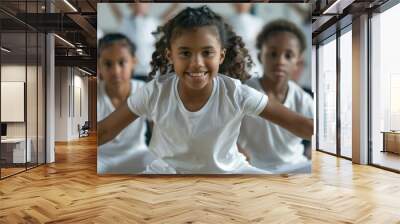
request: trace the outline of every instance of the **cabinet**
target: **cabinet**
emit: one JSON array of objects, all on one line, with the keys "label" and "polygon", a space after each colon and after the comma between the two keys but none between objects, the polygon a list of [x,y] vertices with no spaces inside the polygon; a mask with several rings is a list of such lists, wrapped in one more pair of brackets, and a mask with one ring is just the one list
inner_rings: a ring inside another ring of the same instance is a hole
[{"label": "cabinet", "polygon": [[[1,157],[2,163],[7,164],[19,164],[27,162],[31,162],[32,155],[31,152],[31,147],[32,143],[30,138],[29,140],[29,137],[25,143],[25,138],[8,138],[6,139],[2,139],[1,142]],[[25,146],[27,142],[26,152],[25,150]]]},{"label": "cabinet", "polygon": [[391,131],[389,132],[382,132],[383,134],[383,152],[390,152],[400,154],[400,131]]}]

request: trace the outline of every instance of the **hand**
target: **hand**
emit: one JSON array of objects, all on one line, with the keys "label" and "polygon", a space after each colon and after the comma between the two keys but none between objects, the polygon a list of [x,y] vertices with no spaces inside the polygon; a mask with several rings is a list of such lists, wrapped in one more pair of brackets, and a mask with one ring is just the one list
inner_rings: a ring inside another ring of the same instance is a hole
[{"label": "hand", "polygon": [[238,151],[243,154],[246,158],[246,161],[250,163],[250,156],[248,152],[246,151],[248,150],[246,150],[239,146],[241,145],[237,144]]}]

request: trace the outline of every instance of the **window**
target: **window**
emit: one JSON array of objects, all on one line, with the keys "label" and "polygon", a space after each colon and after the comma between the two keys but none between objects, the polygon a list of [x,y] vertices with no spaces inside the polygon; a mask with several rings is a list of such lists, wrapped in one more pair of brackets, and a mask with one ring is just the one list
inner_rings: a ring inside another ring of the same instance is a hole
[{"label": "window", "polygon": [[336,36],[331,36],[326,42],[319,46],[318,51],[318,115],[317,113],[318,119],[318,149],[324,151],[332,153],[336,153],[336,83]]},{"label": "window", "polygon": [[[6,125],[7,129],[3,136],[0,146],[0,178],[4,178],[11,175],[18,173],[45,163],[45,60],[46,56],[45,47],[45,35],[41,31],[29,26],[7,14],[0,12],[0,20],[4,20],[2,24],[0,32],[1,57],[0,58],[0,76],[2,99],[13,94],[17,100],[8,104],[16,104],[18,111],[13,110],[11,106],[7,106],[4,101],[0,106],[1,114],[14,115],[18,115],[16,119],[11,119],[1,118],[2,126]],[[20,1],[9,1],[4,3],[4,6],[10,6],[10,8],[18,8],[23,17],[23,13],[39,13],[43,10],[42,5],[46,5],[44,1],[36,1],[32,2]],[[4,21],[13,21],[12,23]]]},{"label": "window", "polygon": [[352,158],[352,31],[350,26],[345,29],[340,37],[340,154],[345,157]]},{"label": "window", "polygon": [[397,170],[400,170],[400,155],[392,152],[383,144],[396,144],[392,147],[400,149],[400,133],[392,139],[384,139],[384,132],[400,131],[400,101],[398,100],[400,95],[400,64],[398,58],[398,52],[400,52],[400,46],[398,41],[400,38],[400,32],[393,27],[398,27],[398,21],[400,21],[400,5],[397,5],[379,14],[374,15],[371,19],[372,38],[371,49],[372,70],[371,75],[371,97],[370,101],[371,105],[370,117],[371,121],[372,159],[373,164]]}]

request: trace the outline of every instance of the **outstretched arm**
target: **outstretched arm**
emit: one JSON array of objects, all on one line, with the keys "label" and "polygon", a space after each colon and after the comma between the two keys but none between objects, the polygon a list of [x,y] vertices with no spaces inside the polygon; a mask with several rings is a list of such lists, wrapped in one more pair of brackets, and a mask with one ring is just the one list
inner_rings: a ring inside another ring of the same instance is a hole
[{"label": "outstretched arm", "polygon": [[237,147],[239,152],[243,154],[245,156],[247,161],[250,162],[250,157],[247,151],[243,148],[237,143]]},{"label": "outstretched arm", "polygon": [[120,23],[122,19],[123,15],[120,9],[119,9],[117,4],[116,3],[112,3],[110,4],[111,10],[111,11],[118,22]]},{"label": "outstretched arm", "polygon": [[98,145],[101,145],[106,143],[111,140],[116,136],[126,127],[138,117],[138,116],[131,112],[126,102],[124,102],[120,107],[103,120],[98,123],[98,133],[97,131],[98,139]]},{"label": "outstretched arm", "polygon": [[171,4],[165,11],[161,16],[161,18],[163,22],[164,23],[171,19],[176,13],[174,13],[180,9],[180,7],[181,3],[171,3]]},{"label": "outstretched arm", "polygon": [[290,110],[277,101],[270,98],[266,106],[259,116],[260,116],[288,130],[299,137],[310,141],[313,134],[313,119],[307,118],[297,113]]},{"label": "outstretched arm", "polygon": [[[303,20],[307,19],[311,14],[311,12],[309,8],[307,7],[302,7],[301,5],[297,4],[289,4],[291,8],[303,18]],[[309,20],[308,22],[310,22]]]}]

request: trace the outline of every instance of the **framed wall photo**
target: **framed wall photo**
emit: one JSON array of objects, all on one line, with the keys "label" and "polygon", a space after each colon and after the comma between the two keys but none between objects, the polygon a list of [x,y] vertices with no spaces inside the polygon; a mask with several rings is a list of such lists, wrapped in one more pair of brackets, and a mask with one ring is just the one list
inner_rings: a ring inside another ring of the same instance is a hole
[{"label": "framed wall photo", "polygon": [[[97,20],[98,38],[98,78],[97,99],[98,139],[97,170],[99,174],[266,174],[311,173],[310,142],[313,134],[314,100],[306,90],[311,88],[311,64],[306,61],[311,59],[311,3],[289,4],[243,3],[183,3],[142,3],[122,4],[99,3]],[[269,104],[271,110],[266,109],[270,99],[276,99],[282,102]],[[270,121],[275,116],[283,121],[278,125]],[[277,58],[291,61],[277,66]],[[272,91],[276,86],[284,86],[279,94]],[[126,66],[120,66],[122,60]]]},{"label": "framed wall photo", "polygon": [[25,90],[25,82],[3,82],[2,80],[1,85],[1,122],[24,122],[24,110]]}]

